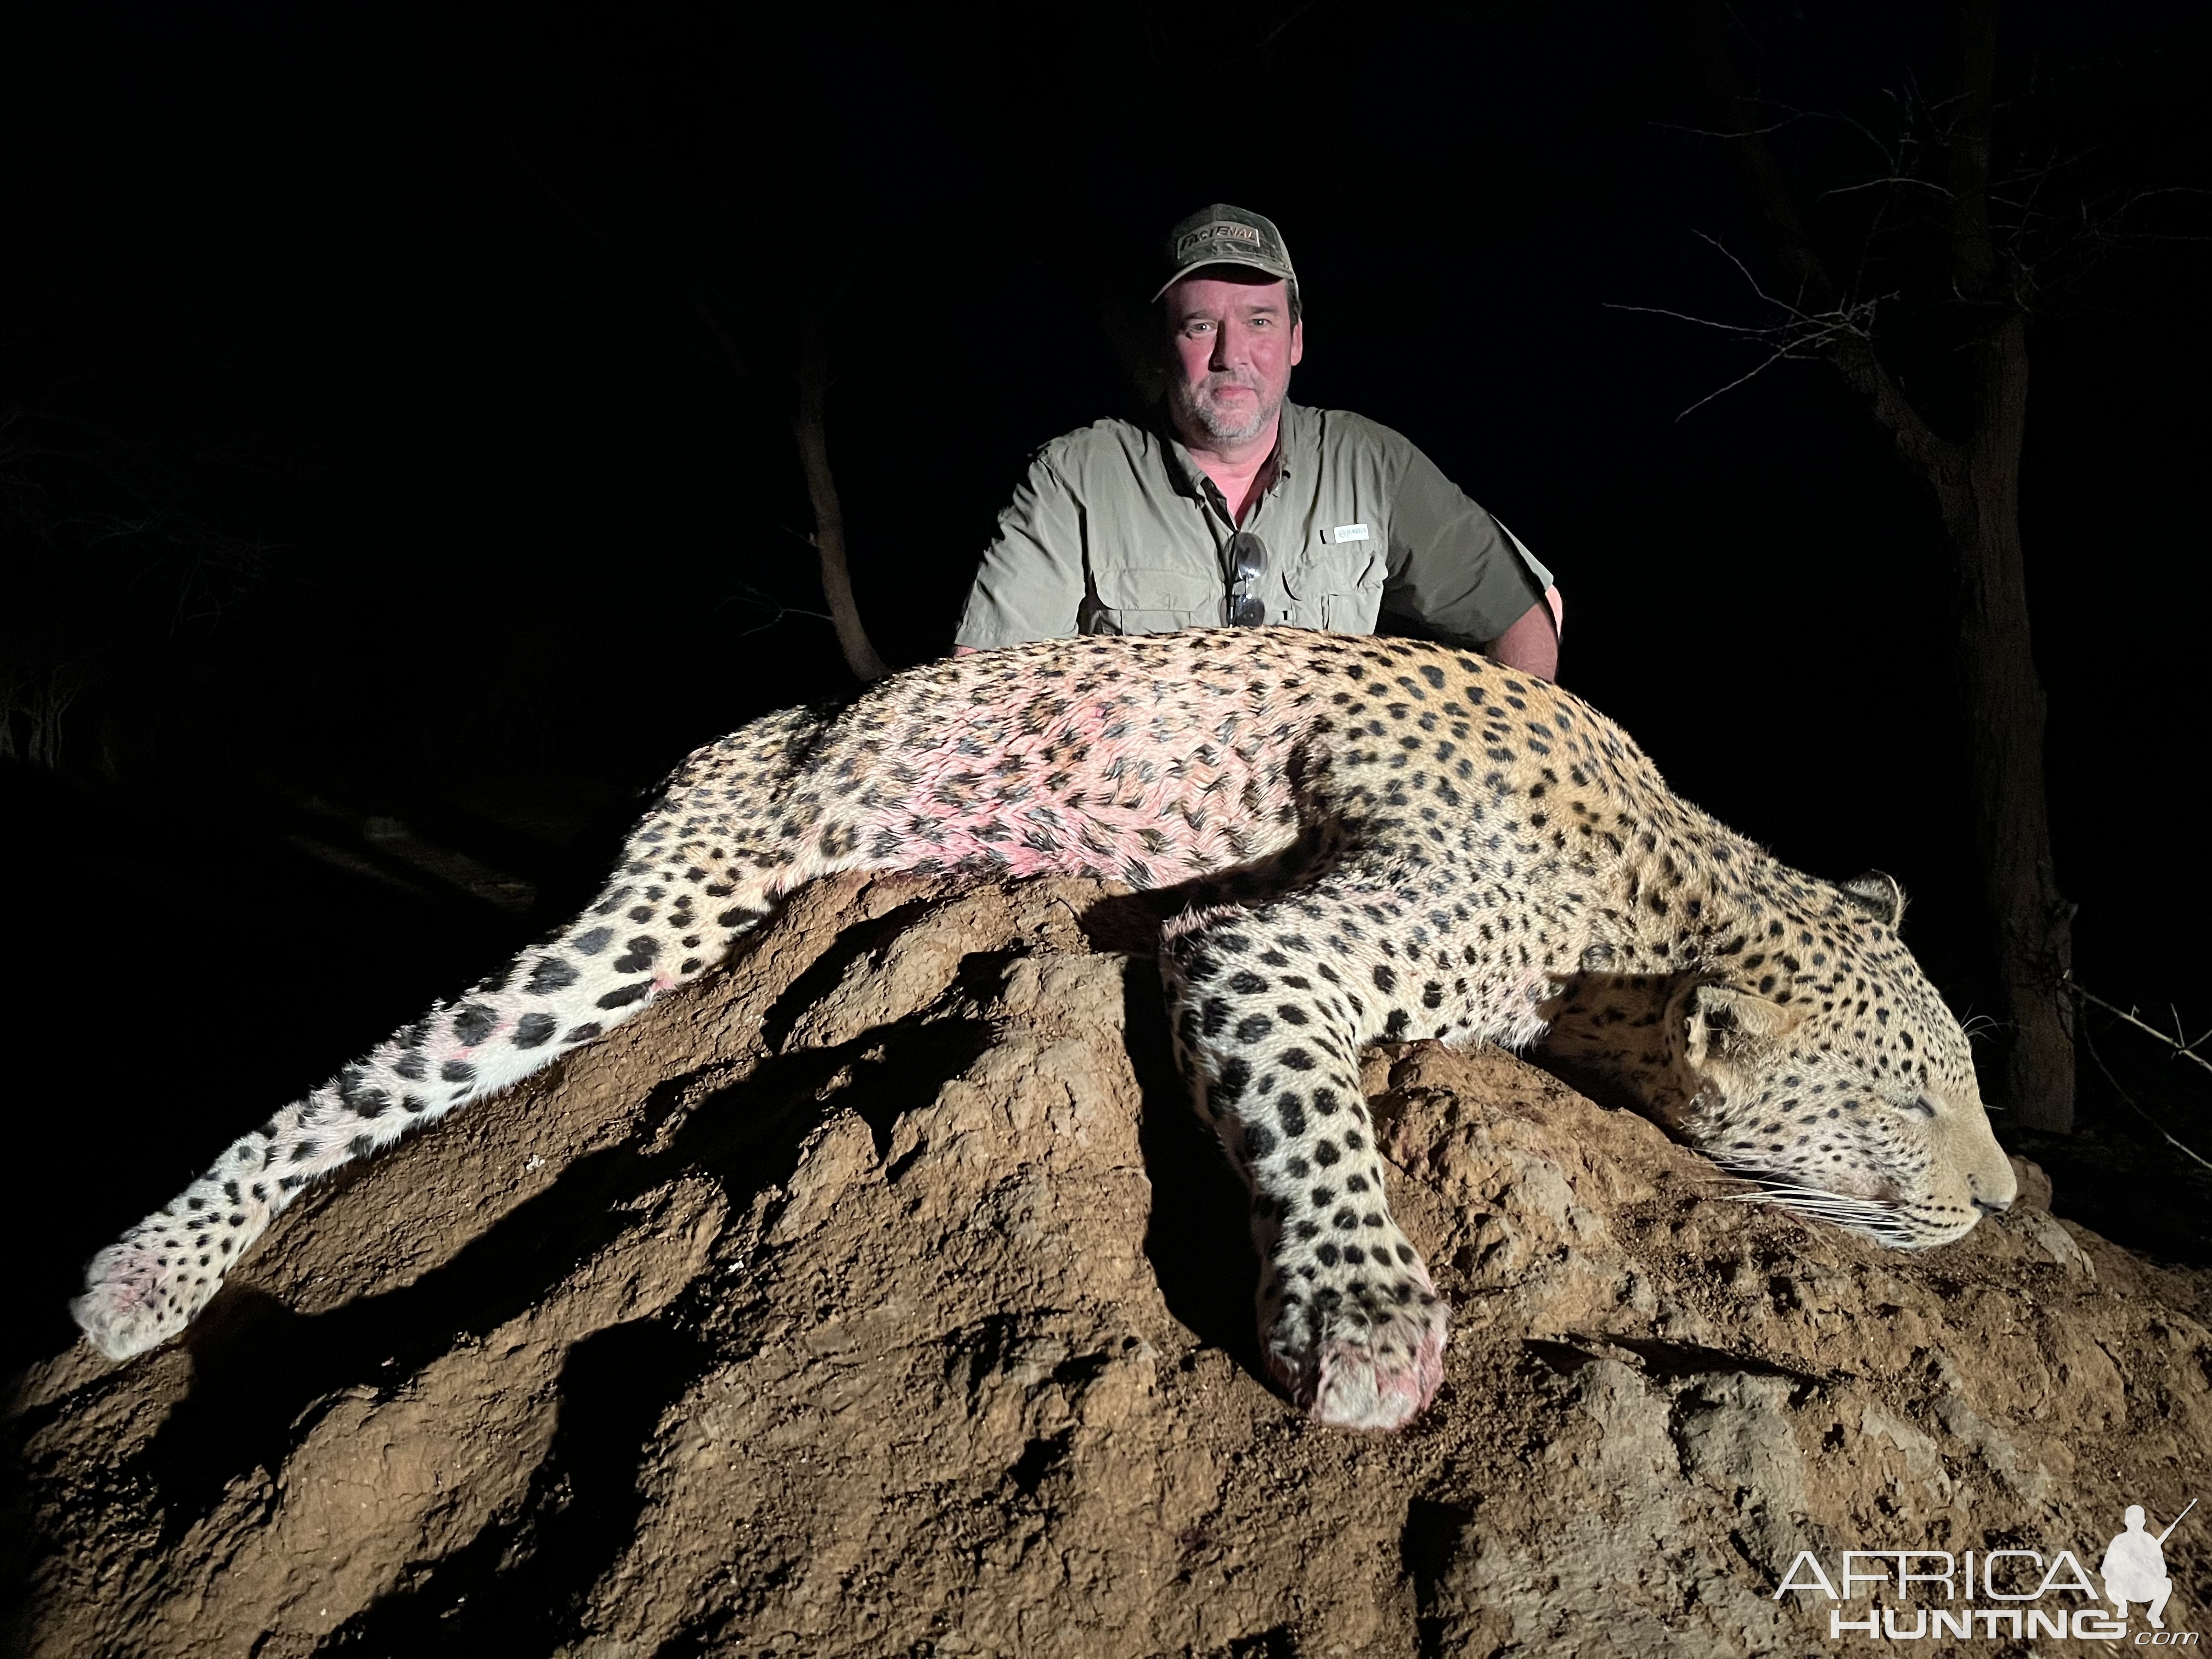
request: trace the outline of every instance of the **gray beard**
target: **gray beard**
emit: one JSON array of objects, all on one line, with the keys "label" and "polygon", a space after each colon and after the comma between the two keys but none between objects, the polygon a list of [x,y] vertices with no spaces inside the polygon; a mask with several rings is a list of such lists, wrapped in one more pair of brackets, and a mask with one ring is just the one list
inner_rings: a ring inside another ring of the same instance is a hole
[{"label": "gray beard", "polygon": [[[1260,402],[1249,419],[1233,424],[1218,407],[1201,400],[1201,391],[1178,377],[1170,382],[1170,399],[1180,426],[1196,426],[1214,442],[1226,444],[1247,441],[1259,435],[1278,415],[1282,397]],[[1224,385],[1249,383],[1225,380]]]}]

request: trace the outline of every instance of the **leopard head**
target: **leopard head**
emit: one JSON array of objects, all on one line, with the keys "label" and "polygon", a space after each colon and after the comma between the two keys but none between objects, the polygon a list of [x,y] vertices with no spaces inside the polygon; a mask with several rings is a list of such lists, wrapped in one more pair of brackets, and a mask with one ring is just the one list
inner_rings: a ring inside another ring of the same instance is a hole
[{"label": "leopard head", "polygon": [[1897,936],[1904,895],[1887,876],[1870,876],[1823,890],[1831,898],[1790,905],[1798,913],[1747,931],[1754,945],[1678,981],[1662,1024],[1667,1052],[1665,1117],[1717,1164],[1754,1182],[1765,1198],[1897,1248],[1923,1249],[1956,1239],[2014,1200],[2017,1180],[1985,1116],[1966,1034]]}]

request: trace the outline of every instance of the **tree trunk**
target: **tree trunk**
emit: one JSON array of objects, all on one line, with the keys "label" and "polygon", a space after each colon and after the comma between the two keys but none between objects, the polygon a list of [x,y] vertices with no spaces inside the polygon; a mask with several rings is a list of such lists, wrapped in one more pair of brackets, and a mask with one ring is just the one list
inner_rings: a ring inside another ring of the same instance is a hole
[{"label": "tree trunk", "polygon": [[2068,1001],[2072,910],[2057,889],[2051,850],[2045,760],[2047,709],[2033,659],[2018,512],[2028,377],[2026,311],[2009,266],[2000,254],[1990,214],[2000,0],[1954,0],[1952,26],[1959,100],[1947,134],[1943,184],[1949,207],[1948,260],[1954,295],[1984,326],[1970,351],[1977,378],[1974,422],[1962,445],[1964,489],[1936,489],[1960,580],[1957,657],[1986,896],[2011,1035],[2003,1097],[2022,1127],[2064,1133],[2074,1127],[2073,1012]]},{"label": "tree trunk", "polygon": [[[1954,0],[1953,27],[1960,94],[1944,155],[1950,294],[1985,330],[1971,349],[1978,379],[1969,432],[1961,442],[1936,433],[1880,360],[1869,337],[1844,331],[1824,354],[1893,439],[1900,458],[1930,484],[1954,558],[1960,601],[1954,676],[1961,703],[1985,900],[2011,1036],[2002,1097],[2023,1127],[2067,1133],[2074,1124],[2073,1012],[2067,988],[2073,909],[2057,889],[2051,849],[2045,762],[2045,702],[2033,662],[2018,508],[2027,385],[2027,319],[1999,257],[1988,213],[1999,9],[1997,0]],[[1778,255],[1808,310],[1832,313],[1845,300],[1814,246],[1762,133],[1765,109],[1747,99],[1735,80],[1717,0],[1680,0],[1692,58],[1736,147],[1753,201],[1774,234]]]},{"label": "tree trunk", "polygon": [[1980,349],[1979,420],[1965,453],[1965,475],[1936,481],[1936,492],[1960,579],[1955,669],[1966,720],[1967,769],[1975,804],[1977,841],[2011,1037],[2002,1097],[2023,1128],[2070,1133],[2074,1121],[2073,1012],[2067,990],[2073,909],[2058,890],[2051,853],[2045,771],[2046,703],[2033,661],[2018,504],[2028,374],[2025,320],[2008,318]]},{"label": "tree trunk", "polygon": [[793,422],[815,520],[814,542],[819,556],[821,580],[842,653],[850,671],[865,683],[882,678],[890,672],[875,650],[860,618],[848,568],[842,507],[828,459],[825,416],[828,380],[826,355],[817,323],[811,313],[805,319],[799,372],[799,402]]}]

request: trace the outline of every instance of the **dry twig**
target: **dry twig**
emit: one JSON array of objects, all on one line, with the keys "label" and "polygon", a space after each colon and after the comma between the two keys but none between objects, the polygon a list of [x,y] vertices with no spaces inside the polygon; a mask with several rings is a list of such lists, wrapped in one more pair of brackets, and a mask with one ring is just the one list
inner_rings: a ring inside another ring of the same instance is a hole
[{"label": "dry twig", "polygon": [[2175,1021],[2175,1034],[2171,1036],[2140,1018],[2132,1007],[2124,1010],[2087,990],[2069,979],[2066,983],[2077,997],[2101,1008],[2170,1047],[2179,1057],[2185,1057],[2209,1072],[2212,1072],[2212,1060],[2198,1051],[2212,1036],[2212,1030],[2193,1040],[2188,1039],[2177,1011],[2168,1007]]},{"label": "dry twig", "polygon": [[[2192,1041],[2188,1038],[2177,1011],[2171,1008],[2176,1024],[2173,1036],[2141,1018],[2132,1007],[2124,1009],[2084,989],[2069,977],[2064,982],[2075,996],[2116,1016],[2119,1019],[2166,1044],[2175,1054],[2212,1073],[2212,1061],[2198,1050],[2212,1036],[2212,1030]],[[2212,1170],[2212,1163],[2166,1131],[2161,1123],[2128,1094],[2103,1060],[2084,1026],[2080,1032],[2082,1043],[2119,1098],[2155,1129],[2166,1143],[2209,1170]]]},{"label": "dry twig", "polygon": [[1716,238],[1699,231],[1697,234],[1733,264],[1758,300],[1779,315],[1778,321],[1761,325],[1736,325],[1668,308],[1609,302],[1603,308],[1659,315],[1734,334],[1764,346],[1767,355],[1751,369],[1689,405],[1674,416],[1677,421],[1759,374],[1778,362],[1824,357],[1840,339],[1850,338],[1871,344],[1877,308],[1894,294],[1866,298],[1846,296],[1828,310],[1811,311],[1800,303],[1767,294],[1743,262]]}]

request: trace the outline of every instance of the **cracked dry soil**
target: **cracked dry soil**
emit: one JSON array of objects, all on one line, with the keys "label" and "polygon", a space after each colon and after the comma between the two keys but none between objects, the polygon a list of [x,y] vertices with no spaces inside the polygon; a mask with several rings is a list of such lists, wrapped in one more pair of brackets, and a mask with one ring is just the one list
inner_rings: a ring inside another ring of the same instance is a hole
[{"label": "cracked dry soil", "polygon": [[[1738,1655],[1826,1649],[1825,1605],[1771,1593],[1799,1548],[2102,1547],[2128,1502],[2170,1517],[2212,1470],[2212,1287],[2053,1218],[2032,1165],[2018,1208],[1953,1247],[1907,1257],[1723,1196],[1713,1170],[1656,1129],[1498,1051],[1407,1048],[1369,1060],[1405,1224],[1456,1309],[1446,1385],[1434,1410],[1395,1438],[1317,1430],[1259,1380],[1241,1192],[1173,1076],[1151,955],[1159,903],[1071,880],[983,889],[855,877],[805,890],[732,969],[642,1014],[605,1043],[315,1192],[286,1213],[201,1323],[178,1343],[118,1369],[80,1346],[31,1370],[11,1406],[24,1570],[11,1637],[32,1656],[561,1655],[586,1659],[754,1655]],[[2182,1629],[2212,1583],[2211,1531],[2183,1528],[2166,1546]]]}]

